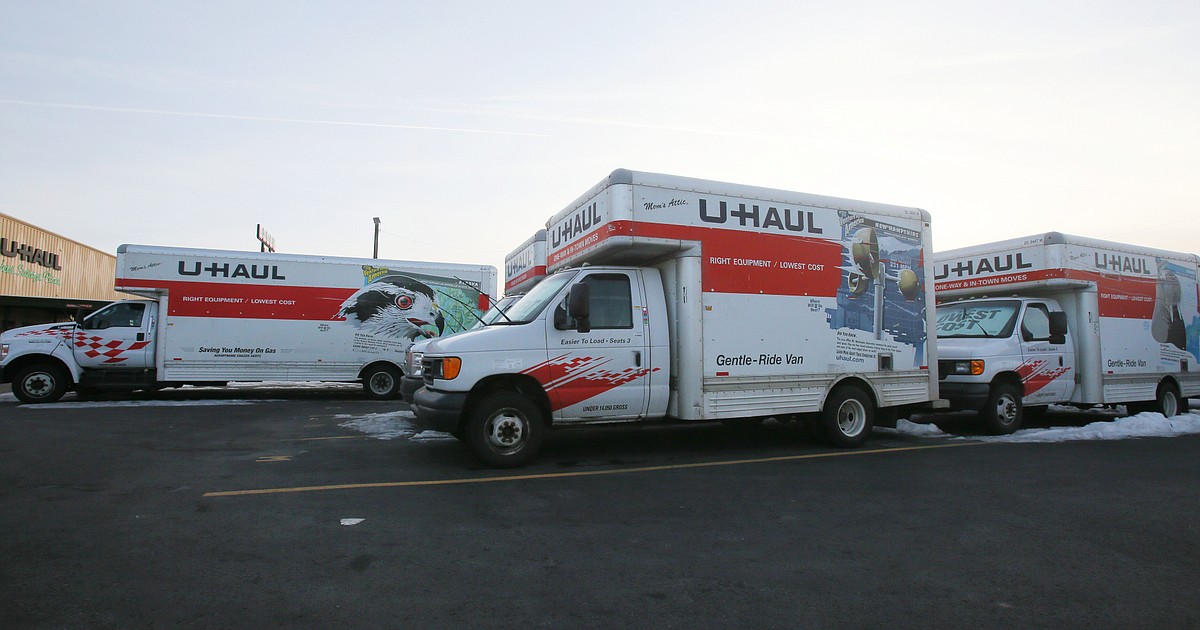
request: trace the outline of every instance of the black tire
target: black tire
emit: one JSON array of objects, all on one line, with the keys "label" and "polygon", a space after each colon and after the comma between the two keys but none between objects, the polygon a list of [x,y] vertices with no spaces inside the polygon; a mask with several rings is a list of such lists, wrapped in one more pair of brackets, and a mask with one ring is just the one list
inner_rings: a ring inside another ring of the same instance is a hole
[{"label": "black tire", "polygon": [[1171,417],[1178,414],[1181,408],[1186,408],[1186,404],[1181,404],[1181,398],[1174,386],[1167,383],[1163,383],[1159,387],[1156,394],[1156,398],[1152,409],[1166,417]]},{"label": "black tire", "polygon": [[1005,435],[1013,433],[1020,428],[1023,419],[1022,396],[1021,387],[1011,383],[998,383],[993,386],[987,401],[980,411],[980,417],[987,432],[992,435]]},{"label": "black tire", "polygon": [[872,398],[858,386],[845,385],[836,389],[826,401],[821,413],[821,422],[827,439],[836,446],[844,448],[856,448],[862,446],[870,435],[874,422],[875,409]]},{"label": "black tire", "polygon": [[364,372],[362,380],[365,394],[369,398],[377,400],[390,400],[398,397],[401,389],[401,371],[395,367],[387,364],[369,366]]},{"label": "black tire", "polygon": [[28,404],[49,403],[59,400],[67,390],[70,384],[70,377],[64,369],[57,365],[49,363],[37,363],[28,365],[17,370],[12,381],[12,390],[15,396],[21,401]]},{"label": "black tire", "polygon": [[500,391],[489,394],[475,406],[465,426],[465,440],[479,459],[489,466],[500,468],[509,468],[523,465],[531,461],[541,446],[547,427],[542,413],[535,402],[515,392]]}]

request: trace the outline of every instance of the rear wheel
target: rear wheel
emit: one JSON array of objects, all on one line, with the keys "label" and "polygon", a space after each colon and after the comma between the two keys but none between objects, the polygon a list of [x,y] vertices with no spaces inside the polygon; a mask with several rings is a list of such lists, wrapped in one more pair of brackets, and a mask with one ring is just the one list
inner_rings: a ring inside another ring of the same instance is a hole
[{"label": "rear wheel", "polygon": [[1160,385],[1157,392],[1153,410],[1158,412],[1167,417],[1171,417],[1178,414],[1181,408],[1181,399],[1174,386],[1166,383]]},{"label": "rear wheel", "polygon": [[1000,383],[993,386],[988,399],[980,413],[980,417],[987,432],[993,435],[1001,435],[1010,434],[1017,430],[1021,425],[1023,414],[1020,388],[1012,383]]},{"label": "rear wheel", "polygon": [[65,370],[56,365],[48,363],[38,363],[29,365],[19,369],[15,374],[12,383],[13,394],[23,402],[32,404],[54,402],[60,399],[66,391],[70,383],[70,379]]},{"label": "rear wheel", "polygon": [[474,408],[464,428],[465,440],[477,457],[489,466],[503,468],[520,466],[529,462],[536,454],[544,438],[546,423],[540,410],[534,402],[516,392],[500,391],[488,395]]},{"label": "rear wheel", "polygon": [[851,385],[845,385],[834,391],[827,400],[821,414],[822,423],[826,436],[834,445],[845,448],[853,448],[861,446],[868,437],[874,422],[874,405],[870,396],[859,387]]},{"label": "rear wheel", "polygon": [[363,384],[366,395],[370,398],[378,400],[385,400],[397,398],[400,391],[401,375],[400,371],[392,365],[381,364],[368,367],[363,374]]}]

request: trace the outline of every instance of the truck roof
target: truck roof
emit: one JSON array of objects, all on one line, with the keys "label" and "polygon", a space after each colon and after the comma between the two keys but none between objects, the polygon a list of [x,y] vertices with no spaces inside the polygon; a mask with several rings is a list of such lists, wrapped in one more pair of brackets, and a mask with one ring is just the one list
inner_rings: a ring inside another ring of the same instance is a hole
[{"label": "truck roof", "polygon": [[1132,254],[1154,256],[1160,258],[1186,261],[1196,264],[1200,259],[1196,254],[1186,253],[1074,235],[1054,231],[941,251],[934,254],[935,261],[998,251],[1009,251],[1017,248],[1057,245],[1076,245]]},{"label": "truck roof", "polygon": [[925,222],[931,221],[929,212],[918,208],[805,193],[719,181],[623,169],[618,168],[549,219],[546,224],[547,230],[560,218],[570,213],[603,190],[611,186],[621,184],[683,190],[691,192],[759,200],[766,202],[789,203],[808,206],[907,216],[917,212]]},{"label": "truck roof", "polygon": [[363,258],[299,254],[193,248],[143,245],[137,244],[123,244],[117,247],[117,255],[129,253],[167,255],[183,255],[213,257],[224,257],[272,262],[310,262],[348,263],[379,266],[402,266],[408,268],[423,268],[433,270],[451,269],[465,271],[480,271],[495,270],[491,265]]}]

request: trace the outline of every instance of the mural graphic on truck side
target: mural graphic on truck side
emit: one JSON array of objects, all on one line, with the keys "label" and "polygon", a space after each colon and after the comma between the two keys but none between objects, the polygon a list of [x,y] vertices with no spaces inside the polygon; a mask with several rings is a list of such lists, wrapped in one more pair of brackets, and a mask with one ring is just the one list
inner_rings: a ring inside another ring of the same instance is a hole
[{"label": "mural graphic on truck side", "polygon": [[836,308],[827,310],[831,329],[845,331],[847,339],[856,331],[871,334],[875,341],[855,335],[857,348],[839,348],[844,355],[858,355],[897,350],[907,345],[913,352],[913,367],[923,366],[927,333],[925,323],[924,266],[920,232],[847,212],[841,212],[843,253],[842,273],[844,280],[836,293]]}]

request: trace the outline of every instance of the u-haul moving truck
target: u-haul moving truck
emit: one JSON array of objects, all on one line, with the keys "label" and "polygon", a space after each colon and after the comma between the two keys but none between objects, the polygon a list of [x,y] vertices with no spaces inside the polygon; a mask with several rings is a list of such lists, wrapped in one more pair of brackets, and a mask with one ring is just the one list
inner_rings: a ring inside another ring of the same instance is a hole
[{"label": "u-haul moving truck", "polygon": [[546,276],[547,253],[546,232],[543,228],[537,232],[520,246],[508,254],[505,260],[505,295],[524,294]]},{"label": "u-haul moving truck", "polygon": [[496,292],[496,268],[487,266],[124,245],[117,250],[116,289],[150,299],[117,301],[74,324],[53,324],[10,330],[3,335],[2,377],[23,402],[51,402],[68,390],[141,389],[235,381],[362,381],[367,395],[380,399],[397,396],[404,354],[413,341],[469,328],[487,303],[480,297]]},{"label": "u-haul moving truck", "polygon": [[1040,413],[1050,404],[1102,405],[1125,404],[1131,413],[1152,409],[1169,416],[1186,407],[1186,397],[1200,395],[1200,319],[1196,256],[1078,237],[1054,232],[943,252],[934,256],[941,394],[956,409],[979,410],[989,431],[1008,434],[1020,426],[1025,413]]},{"label": "u-haul moving truck", "polygon": [[[509,306],[546,276],[546,231],[542,229],[505,257],[505,296],[496,302],[490,310],[485,313],[473,328],[485,326],[504,318]],[[413,395],[423,384],[422,362],[424,353],[430,339],[425,339],[415,342],[407,352],[404,367],[404,375],[402,379],[401,398],[410,405],[413,401]]]},{"label": "u-haul moving truck", "polygon": [[550,426],[641,421],[664,418],[692,421],[731,421],[821,413],[830,439],[843,446],[861,445],[875,422],[893,420],[900,409],[925,405],[937,398],[932,320],[926,314],[934,299],[926,262],[930,247],[929,215],[923,210],[618,169],[547,223],[548,275],[508,311],[508,320],[452,337],[430,341],[424,356],[424,387],[416,392],[414,408],[419,422],[461,436],[481,459],[494,466],[517,466],[532,457]]}]

